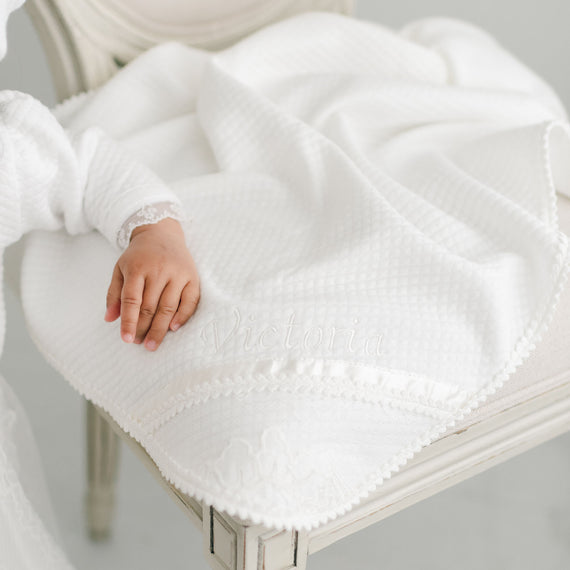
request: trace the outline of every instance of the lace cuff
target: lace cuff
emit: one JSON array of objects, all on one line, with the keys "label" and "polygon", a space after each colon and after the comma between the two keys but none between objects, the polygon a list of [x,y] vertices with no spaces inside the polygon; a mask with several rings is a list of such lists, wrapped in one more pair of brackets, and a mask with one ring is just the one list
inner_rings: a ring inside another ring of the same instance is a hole
[{"label": "lace cuff", "polygon": [[121,226],[117,234],[117,245],[122,250],[126,249],[129,245],[132,231],[137,227],[142,225],[155,223],[165,218],[169,217],[177,220],[181,222],[187,221],[187,217],[183,209],[179,204],[167,201],[163,201],[145,205],[139,209],[125,220]]}]

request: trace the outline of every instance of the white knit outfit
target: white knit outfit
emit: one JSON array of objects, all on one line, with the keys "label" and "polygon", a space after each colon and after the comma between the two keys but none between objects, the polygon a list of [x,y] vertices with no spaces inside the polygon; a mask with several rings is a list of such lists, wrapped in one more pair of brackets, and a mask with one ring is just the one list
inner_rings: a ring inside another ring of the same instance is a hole
[{"label": "white knit outfit", "polygon": [[78,134],[66,133],[49,109],[28,94],[7,90],[0,93],[0,141],[2,145],[2,168],[0,175],[5,190],[0,198],[0,212],[5,220],[0,235],[0,246],[5,247],[32,229],[54,230],[63,228],[71,234],[83,233],[96,229],[118,250],[126,249],[132,230],[140,224],[155,222],[167,216],[182,220],[186,218],[177,197],[156,175],[129,156],[98,128],[89,128]]},{"label": "white knit outfit", "polygon": [[[32,230],[51,230],[64,229],[71,234],[85,233],[98,229],[114,248],[117,256],[127,247],[132,230],[139,225],[156,222],[168,216],[182,221],[186,219],[177,197],[157,176],[130,157],[98,128],[90,128],[76,134],[66,133],[49,109],[29,95],[8,90],[0,92],[0,258],[4,249]],[[35,509],[37,502],[30,500],[43,486],[39,464],[31,459],[36,453],[27,418],[5,379],[0,375],[0,570],[40,570],[72,568],[45,525],[49,523],[54,530],[47,498],[43,497],[43,521]],[[6,49],[6,22],[10,12],[23,4],[22,0],[0,0],[0,57],[4,56]],[[5,330],[5,310],[3,296],[0,289],[0,354],[3,346]],[[0,279],[3,272],[0,261]]]}]

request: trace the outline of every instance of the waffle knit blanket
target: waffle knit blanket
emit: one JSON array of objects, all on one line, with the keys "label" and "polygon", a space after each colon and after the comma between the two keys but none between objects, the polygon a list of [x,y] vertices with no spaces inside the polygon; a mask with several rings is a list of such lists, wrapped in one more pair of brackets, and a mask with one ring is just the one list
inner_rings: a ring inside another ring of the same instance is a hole
[{"label": "waffle knit blanket", "polygon": [[158,174],[178,194],[190,219],[184,229],[202,281],[199,309],[183,328],[168,335],[156,353],[119,341],[119,321],[104,323],[104,300],[117,252],[99,233],[32,232],[24,259],[22,294],[29,330],[42,352],[76,389],[103,408],[150,453],[165,477],[183,491],[231,514],[273,527],[311,529],[349,510],[415,455],[502,386],[540,341],[553,315],[569,268],[568,237],[558,229],[556,191],[570,194],[570,131],[565,110],[552,88],[484,31],[467,22],[442,17],[418,20],[397,31],[370,22],[322,12],[309,12],[271,25],[221,52],[211,53],[171,42],[147,51],[100,88],[57,107],[58,120],[73,132],[96,124]]}]

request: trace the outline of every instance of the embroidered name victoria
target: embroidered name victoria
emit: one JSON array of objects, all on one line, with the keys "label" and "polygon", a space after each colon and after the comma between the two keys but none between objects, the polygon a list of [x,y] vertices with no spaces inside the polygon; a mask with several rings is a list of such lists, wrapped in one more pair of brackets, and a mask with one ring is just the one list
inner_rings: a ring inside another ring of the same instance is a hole
[{"label": "embroidered name victoria", "polygon": [[[352,354],[380,356],[383,334],[364,335],[355,328],[328,326],[305,326],[297,322],[295,312],[291,313],[286,323],[276,325],[261,325],[255,322],[255,317],[250,314],[246,322],[242,322],[242,316],[238,307],[233,310],[232,322],[223,324],[217,319],[213,319],[201,328],[200,336],[205,346],[215,353],[221,352],[225,346],[231,345],[234,349],[237,343],[241,343],[241,348],[246,352],[254,352],[278,348],[288,350],[297,350],[313,352],[336,353],[344,351]],[[353,319],[353,324],[358,325],[358,319]]]}]

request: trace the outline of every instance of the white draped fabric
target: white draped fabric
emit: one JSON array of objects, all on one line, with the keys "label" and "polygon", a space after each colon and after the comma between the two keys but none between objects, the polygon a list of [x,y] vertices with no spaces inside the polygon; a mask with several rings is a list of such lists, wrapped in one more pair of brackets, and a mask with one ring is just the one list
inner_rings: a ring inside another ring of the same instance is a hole
[{"label": "white draped fabric", "polygon": [[[59,533],[53,514],[36,445],[28,418],[18,399],[4,377],[0,373],[0,570],[7,570],[71,570],[72,566],[63,551],[59,539]],[[0,5],[0,60],[6,54],[6,26],[9,14],[23,4],[24,0],[1,0]],[[5,323],[4,297],[2,290],[3,277],[2,262],[0,258],[0,353],[3,346]],[[4,215],[0,221],[3,225],[6,221]],[[1,243],[2,248],[9,244]]]},{"label": "white draped fabric", "polygon": [[[35,195],[47,201],[19,201],[11,169],[3,169],[0,217],[8,222],[2,248],[33,228],[87,234],[73,239],[61,232],[36,232],[25,270],[24,303],[34,337],[74,387],[108,410],[123,428],[144,444],[169,481],[221,509],[270,525],[311,528],[341,514],[505,381],[541,338],[566,279],[568,240],[557,227],[555,187],[570,192],[566,110],[549,87],[474,25],[443,19],[423,20],[396,33],[374,24],[313,12],[273,25],[216,56],[173,43],[150,50],[100,90],[59,111],[58,118],[78,135],[85,127],[101,126],[176,189],[177,200],[192,217],[187,236],[202,278],[202,301],[191,322],[164,342],[158,354],[143,354],[117,342],[97,310],[117,249],[112,247],[126,218],[146,201],[172,198],[146,170],[130,196],[123,192],[120,212],[106,205],[97,188],[121,194],[113,182],[126,163],[106,143],[93,144],[93,133],[77,146],[105,166],[98,183],[84,189],[97,205],[87,213],[80,208],[85,169],[75,170],[69,152],[56,156],[69,178],[57,183],[65,195],[51,194],[39,181]],[[0,480],[10,492],[0,495],[0,569],[68,569],[69,565],[53,533],[48,510],[26,481],[31,468],[20,461],[31,442],[18,439],[25,417],[3,381],[0,402]],[[52,318],[50,303],[63,294],[72,317],[64,323]],[[87,232],[96,226],[107,239]]]},{"label": "white draped fabric", "polygon": [[[123,152],[100,129],[88,129],[74,136],[64,131],[49,109],[29,95],[15,91],[0,91],[0,278],[3,277],[3,253],[5,248],[33,229],[55,230],[64,229],[71,234],[85,233],[95,229],[105,236],[116,253],[127,246],[131,231],[138,225],[153,222],[168,216],[181,220],[185,219],[179,200],[162,181]],[[49,504],[49,499],[28,419],[17,398],[4,377],[0,375],[0,570],[63,570],[71,567],[57,539],[58,534]],[[22,4],[24,0],[0,0],[0,58],[6,54],[6,24],[10,13]],[[3,348],[5,329],[5,310],[3,292],[0,287],[0,354]]]},{"label": "white draped fabric", "polygon": [[73,568],[62,548],[58,529],[52,511],[39,456],[29,422],[24,410],[4,377],[0,374],[0,570],[64,570]]},{"label": "white draped fabric", "polygon": [[[568,238],[558,227],[556,190],[570,193],[570,132],[565,109],[551,88],[482,29],[454,18],[426,18],[395,31],[374,23],[323,12],[310,12],[278,22],[215,54],[174,42],[149,49],[100,88],[55,110],[62,124],[73,131],[96,125],[102,128],[172,186],[192,220],[184,229],[201,278],[201,299],[195,315],[174,335],[167,335],[158,352],[146,355],[114,341],[93,307],[104,292],[114,253],[102,236],[38,232],[30,236],[22,273],[22,297],[31,335],[47,357],[77,390],[107,410],[122,428],[144,446],[166,479],[183,491],[220,509],[268,526],[311,529],[346,512],[420,450],[500,388],[541,341],[568,278]],[[61,294],[66,298],[67,318],[60,321],[52,308]]]}]

